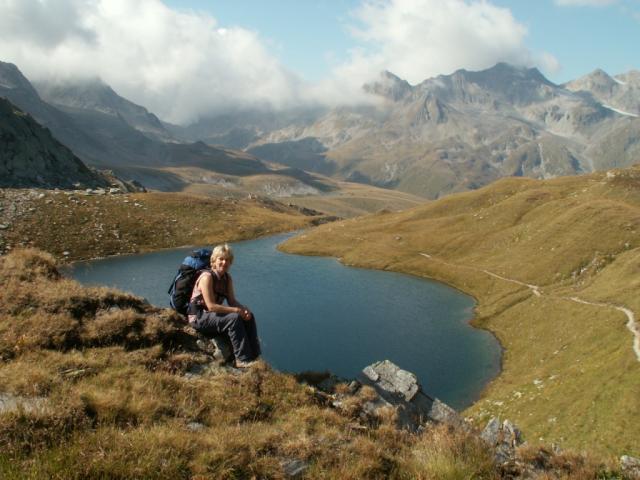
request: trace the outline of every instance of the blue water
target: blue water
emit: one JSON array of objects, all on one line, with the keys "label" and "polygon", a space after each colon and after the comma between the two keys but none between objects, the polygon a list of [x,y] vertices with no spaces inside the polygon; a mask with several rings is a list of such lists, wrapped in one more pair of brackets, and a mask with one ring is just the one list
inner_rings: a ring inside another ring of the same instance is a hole
[{"label": "blue water", "polygon": [[[232,244],[236,258],[231,270],[237,298],[252,309],[256,316],[265,359],[275,368],[284,371],[327,370],[346,378],[353,378],[367,365],[379,360],[388,359],[417,375],[424,391],[459,409],[469,405],[479,394],[484,385],[499,372],[501,348],[491,333],[469,327],[474,299],[440,283],[397,273],[345,267],[333,258],[297,256],[276,251],[276,245],[286,239],[287,234]],[[192,250],[183,248],[138,255],[117,257],[73,264],[68,274],[83,284],[112,286],[146,298],[154,305],[168,306],[167,290],[181,261]]]}]

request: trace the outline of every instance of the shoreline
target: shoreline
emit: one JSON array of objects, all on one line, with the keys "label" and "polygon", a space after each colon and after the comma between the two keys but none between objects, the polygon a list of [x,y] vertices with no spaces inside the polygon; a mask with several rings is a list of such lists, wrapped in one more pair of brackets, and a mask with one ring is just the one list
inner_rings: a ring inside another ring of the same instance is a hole
[{"label": "shoreline", "polygon": [[489,328],[477,325],[477,310],[480,306],[480,301],[475,295],[452,283],[435,277],[424,275],[420,275],[398,269],[379,269],[360,266],[356,264],[349,264],[344,262],[342,257],[337,257],[328,255],[314,254],[303,254],[286,251],[281,248],[285,241],[276,246],[277,250],[288,254],[310,256],[314,256],[326,258],[332,258],[336,260],[345,267],[359,268],[371,270],[394,272],[425,280],[433,281],[447,286],[473,299],[474,303],[472,311],[472,316],[466,323],[473,328],[487,332],[495,339],[500,349],[500,353],[498,371],[496,375],[486,382],[476,398],[473,399],[468,406],[459,411],[462,412],[466,411],[482,400],[485,392],[488,387],[502,375],[504,367],[504,353],[506,350],[503,343],[494,331]]},{"label": "shoreline", "polygon": [[[483,331],[490,335],[483,340],[476,340],[480,342],[487,342],[482,349],[487,357],[486,367],[479,371],[480,375],[475,376],[477,380],[470,383],[471,388],[462,403],[457,401],[459,411],[463,412],[472,406],[482,397],[485,390],[489,384],[502,374],[504,346],[493,331],[478,326],[475,322],[477,314],[478,299],[454,285],[440,280],[397,270],[387,270],[387,272],[404,275],[423,281],[432,282],[454,291],[468,299],[469,307],[460,318],[461,326],[477,332]],[[251,242],[274,237],[277,239],[273,245],[274,250],[281,254],[301,256],[283,250],[279,247],[288,240],[302,234],[306,230],[296,230],[279,232],[247,239],[240,239],[241,242],[249,241]],[[176,250],[180,248],[188,248],[189,246],[155,249],[151,251],[134,254],[127,253],[126,256],[139,255],[170,250]],[[344,267],[362,269],[356,265],[345,264],[341,259],[335,259]],[[102,259],[92,259],[88,260],[81,260],[65,265],[72,267],[74,263],[80,263],[89,262]],[[114,255],[101,258],[117,258],[125,255]],[[385,271],[378,269],[364,268],[364,270],[377,271]],[[376,356],[373,360],[381,360],[385,358]],[[68,272],[63,272],[66,276],[70,276]],[[331,257],[325,256],[322,258],[331,259]],[[473,337],[475,333],[468,333]],[[481,374],[484,369],[485,375]],[[426,383],[428,378],[423,379]],[[309,257],[313,255],[303,255]]]}]

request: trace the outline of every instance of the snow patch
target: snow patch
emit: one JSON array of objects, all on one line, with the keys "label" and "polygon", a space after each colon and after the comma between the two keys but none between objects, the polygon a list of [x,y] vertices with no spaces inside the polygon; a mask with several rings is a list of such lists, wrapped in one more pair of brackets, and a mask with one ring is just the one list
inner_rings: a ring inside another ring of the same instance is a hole
[{"label": "snow patch", "polygon": [[602,104],[603,107],[612,111],[613,111],[622,115],[638,118],[639,116],[640,115],[628,112],[627,112],[620,110],[608,105],[604,104]]}]

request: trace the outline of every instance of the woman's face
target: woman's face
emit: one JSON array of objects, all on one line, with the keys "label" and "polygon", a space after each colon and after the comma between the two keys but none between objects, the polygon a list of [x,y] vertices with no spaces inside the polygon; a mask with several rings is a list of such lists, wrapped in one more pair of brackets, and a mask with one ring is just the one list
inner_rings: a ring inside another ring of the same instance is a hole
[{"label": "woman's face", "polygon": [[228,271],[231,265],[231,261],[226,256],[221,256],[216,258],[215,258],[212,264],[212,268],[215,272],[219,274],[223,274]]}]

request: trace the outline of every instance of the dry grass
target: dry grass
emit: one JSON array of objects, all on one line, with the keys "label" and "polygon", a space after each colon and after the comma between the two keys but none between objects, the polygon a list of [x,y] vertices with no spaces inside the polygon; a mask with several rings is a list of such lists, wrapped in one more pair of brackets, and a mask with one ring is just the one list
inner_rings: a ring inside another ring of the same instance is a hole
[{"label": "dry grass", "polygon": [[0,253],[12,248],[33,247],[49,252],[59,259],[70,260],[87,259],[125,253],[133,253],[188,245],[209,244],[253,238],[275,233],[299,229],[320,221],[324,217],[303,215],[299,210],[267,199],[244,199],[216,198],[176,193],[157,193],[87,196],[80,192],[73,193],[57,191],[0,189],[0,222],[9,227],[0,232]]},{"label": "dry grass", "polygon": [[350,218],[382,211],[400,211],[426,203],[426,199],[421,197],[398,191],[379,188],[368,185],[345,182],[337,182],[340,188],[330,194],[322,195],[299,196],[283,198],[283,201],[329,214],[344,218]]},{"label": "dry grass", "polygon": [[354,396],[346,396],[344,386],[337,389],[344,399],[342,408],[330,408],[314,389],[291,375],[279,374],[263,363],[243,373],[216,367],[210,373],[194,377],[185,375],[194,365],[210,363],[212,359],[193,347],[195,340],[169,310],[155,308],[135,297],[108,289],[84,288],[59,276],[51,256],[34,250],[20,250],[0,258],[0,280],[3,285],[0,308],[0,395],[17,399],[22,406],[0,412],[0,479],[125,479],[136,478],[195,479],[286,478],[286,465],[301,461],[306,467],[301,478],[326,479],[499,478],[502,472],[491,463],[492,452],[471,435],[442,428],[431,429],[420,435],[396,430],[393,410],[383,411],[375,420],[362,415],[365,403],[373,398],[373,391],[364,387]]},{"label": "dry grass", "polygon": [[407,468],[410,473],[410,478],[430,480],[495,479],[499,477],[494,465],[493,456],[484,443],[477,437],[461,431],[453,431],[446,427],[440,426],[431,429],[424,434],[412,450],[412,455],[407,461]]}]

